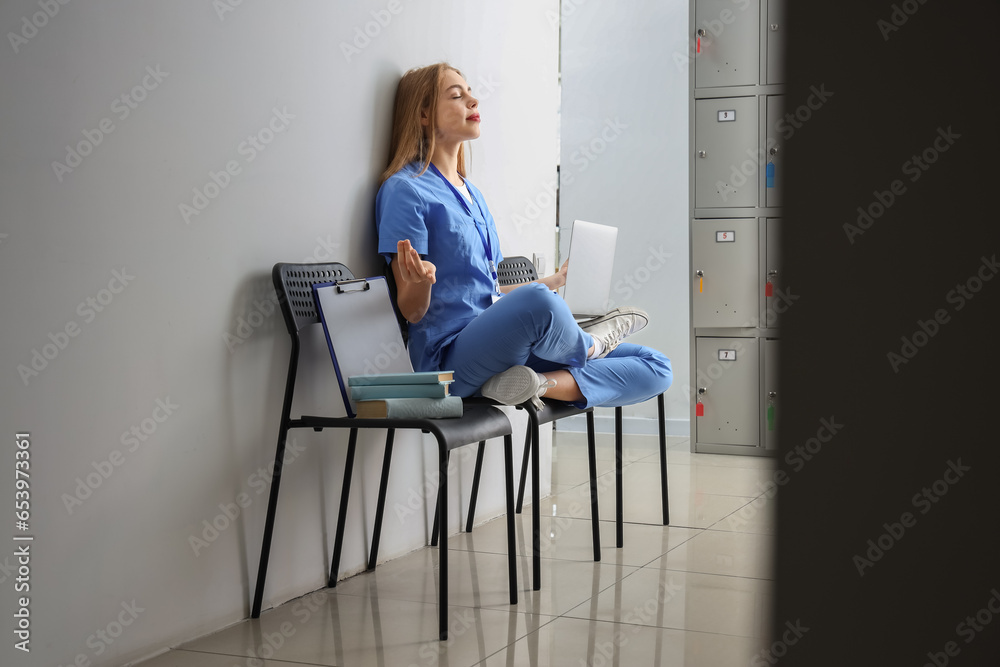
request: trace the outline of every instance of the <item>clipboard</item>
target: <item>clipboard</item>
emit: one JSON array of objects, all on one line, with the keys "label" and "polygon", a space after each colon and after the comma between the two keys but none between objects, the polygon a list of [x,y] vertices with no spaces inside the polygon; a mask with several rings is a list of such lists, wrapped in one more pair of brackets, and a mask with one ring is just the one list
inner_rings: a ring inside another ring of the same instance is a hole
[{"label": "clipboard", "polygon": [[355,375],[389,373],[413,373],[408,352],[403,343],[385,277],[366,278],[315,284],[313,288],[314,301],[321,320],[347,413],[352,418],[356,416],[356,410],[348,389],[348,377]]}]

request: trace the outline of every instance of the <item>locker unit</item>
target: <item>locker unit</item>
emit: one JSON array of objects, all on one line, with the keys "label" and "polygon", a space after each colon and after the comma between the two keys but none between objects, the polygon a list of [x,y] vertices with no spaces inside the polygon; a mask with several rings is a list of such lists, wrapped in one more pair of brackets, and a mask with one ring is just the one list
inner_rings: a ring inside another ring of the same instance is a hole
[{"label": "locker unit", "polygon": [[759,379],[758,338],[733,338],[699,337],[696,343],[696,401],[702,405],[696,417],[696,439],[700,442],[711,444],[756,447],[759,441],[757,405],[745,398],[758,392]]},{"label": "locker unit", "polygon": [[765,223],[765,243],[764,262],[762,266],[763,293],[763,311],[759,320],[761,328],[769,328],[779,326],[781,314],[786,310],[789,304],[785,303],[782,282],[781,248],[780,243],[780,218],[766,218]]},{"label": "locker unit", "polygon": [[759,5],[757,0],[740,5],[730,0],[696,0],[692,14],[695,23],[696,59],[694,78],[696,88],[749,85],[757,83],[758,77],[759,29]]},{"label": "locker unit", "polygon": [[690,248],[691,451],[698,452],[774,456],[778,445],[780,418],[777,389],[781,318],[793,303],[782,273],[780,239],[784,168],[783,142],[791,137],[785,116],[784,27],[785,0],[689,0],[690,32],[696,44],[690,63],[689,194]]},{"label": "locker unit", "polygon": [[693,322],[693,327],[750,327],[757,321],[760,307],[758,296],[758,242],[757,221],[752,218],[741,219],[695,220],[691,227]]},{"label": "locker unit", "polygon": [[782,158],[783,154],[781,149],[783,129],[787,132],[784,122],[784,96],[774,95],[766,97],[766,131],[764,151],[767,163],[765,167],[765,207],[777,207],[781,205],[781,185],[784,174],[782,166]]},{"label": "locker unit", "polygon": [[783,62],[785,54],[784,27],[783,23],[784,17],[784,0],[767,0],[766,5],[767,27],[765,31],[766,39],[766,71],[765,84],[780,84],[785,82]]},{"label": "locker unit", "polygon": [[760,169],[757,149],[758,143],[758,106],[756,97],[714,98],[698,100],[695,105],[695,147],[697,156],[695,174],[697,208],[728,207],[751,207],[757,205],[758,175]]},{"label": "locker unit", "polygon": [[763,433],[763,440],[765,449],[775,451],[778,445],[777,440],[778,427],[781,414],[779,404],[780,396],[778,388],[779,351],[780,347],[778,339],[764,339],[762,349],[763,386],[760,401],[761,411],[760,415]]}]

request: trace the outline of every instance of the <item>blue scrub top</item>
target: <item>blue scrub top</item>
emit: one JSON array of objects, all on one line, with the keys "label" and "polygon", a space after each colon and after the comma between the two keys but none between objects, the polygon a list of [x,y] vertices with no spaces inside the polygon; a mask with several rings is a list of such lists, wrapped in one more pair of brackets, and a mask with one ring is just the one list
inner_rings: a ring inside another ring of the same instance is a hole
[{"label": "blue scrub top", "polygon": [[414,161],[383,182],[376,199],[376,223],[378,231],[378,251],[388,262],[397,251],[397,241],[408,239],[419,254],[436,265],[436,282],[432,288],[429,310],[419,323],[409,325],[409,354],[414,369],[418,371],[440,370],[445,349],[464,327],[492,303],[495,284],[483,238],[488,239],[493,262],[498,266],[502,259],[495,223],[480,191],[467,180],[466,185],[474,200],[470,202],[430,167],[420,176],[421,163]]}]

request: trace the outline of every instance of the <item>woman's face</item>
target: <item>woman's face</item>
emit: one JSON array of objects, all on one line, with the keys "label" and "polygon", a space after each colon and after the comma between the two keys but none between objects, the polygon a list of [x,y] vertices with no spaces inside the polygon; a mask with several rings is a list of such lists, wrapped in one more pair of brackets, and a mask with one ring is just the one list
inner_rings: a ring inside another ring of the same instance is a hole
[{"label": "woman's face", "polygon": [[460,74],[450,69],[444,71],[439,88],[439,98],[437,102],[436,133],[436,140],[443,143],[460,142],[480,137],[480,119],[478,111],[478,100],[472,96],[470,88]]}]

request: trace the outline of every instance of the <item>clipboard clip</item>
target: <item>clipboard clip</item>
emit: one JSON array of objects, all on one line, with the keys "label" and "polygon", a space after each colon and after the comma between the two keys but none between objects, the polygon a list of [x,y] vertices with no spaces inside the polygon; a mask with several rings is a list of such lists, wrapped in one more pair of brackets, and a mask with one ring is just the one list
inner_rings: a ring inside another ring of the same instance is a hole
[{"label": "clipboard clip", "polygon": [[350,280],[338,281],[336,285],[338,293],[343,293],[365,291],[369,290],[370,286],[367,279],[361,278]]}]

